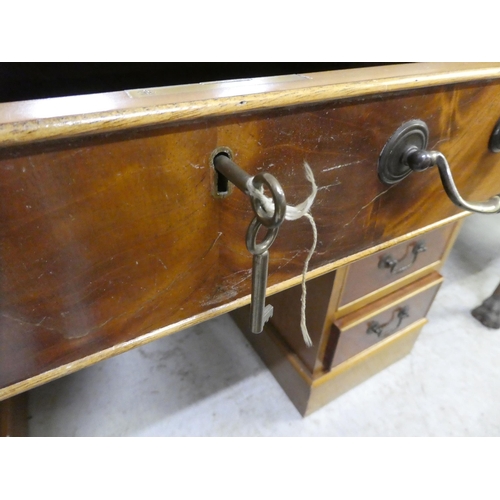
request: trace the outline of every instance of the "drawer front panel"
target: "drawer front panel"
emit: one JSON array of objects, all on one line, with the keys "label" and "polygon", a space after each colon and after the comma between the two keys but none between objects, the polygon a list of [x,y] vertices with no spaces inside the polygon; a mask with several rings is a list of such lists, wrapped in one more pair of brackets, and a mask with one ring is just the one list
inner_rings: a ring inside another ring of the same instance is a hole
[{"label": "drawer front panel", "polygon": [[454,225],[448,225],[411,240],[382,251],[373,254],[350,265],[348,271],[339,303],[340,307],[344,306],[388,285],[395,283],[405,277],[428,266],[439,263],[444,253],[453,230]]},{"label": "drawer front panel", "polygon": [[326,363],[331,369],[353,356],[378,343],[425,316],[437,292],[442,279],[438,273],[433,273],[427,277],[383,299],[337,321],[332,325]]},{"label": "drawer front panel", "polygon": [[[297,205],[309,195],[311,187],[304,174],[303,163],[307,160],[313,171],[319,191],[311,210],[318,228],[318,244],[309,268],[322,274],[360,253],[461,214],[443,192],[436,170],[414,175],[389,188],[376,177],[379,153],[398,125],[417,116],[429,125],[431,146],[437,144],[450,160],[460,192],[467,198],[484,199],[500,191],[499,155],[487,153],[488,141],[500,108],[500,84],[494,81],[452,85],[346,100],[330,100],[313,104],[200,120],[152,129],[137,130],[2,150],[0,154],[0,298],[0,389],[39,376],[50,372],[51,379],[76,367],[75,362],[91,363],[250,302],[252,257],[244,245],[247,228],[254,215],[248,197],[235,188],[228,198],[214,199],[210,157],[215,148],[228,147],[234,152],[234,159],[250,176],[268,170],[282,183],[289,205]],[[305,259],[313,239],[309,222],[305,219],[284,222],[271,249],[268,284],[276,292],[284,281],[287,287],[299,283]],[[480,175],[473,174],[480,164]]]}]

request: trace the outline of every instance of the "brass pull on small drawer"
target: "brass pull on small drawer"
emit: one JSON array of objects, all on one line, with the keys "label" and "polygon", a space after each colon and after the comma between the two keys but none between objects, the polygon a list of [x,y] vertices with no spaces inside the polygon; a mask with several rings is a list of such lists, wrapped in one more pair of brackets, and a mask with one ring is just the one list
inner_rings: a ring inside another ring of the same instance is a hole
[{"label": "brass pull on small drawer", "polygon": [[405,287],[364,307],[336,320],[332,324],[328,341],[325,349],[324,364],[325,369],[328,370],[375,346],[388,341],[407,327],[425,317],[442,281],[441,277],[436,271]]},{"label": "brass pull on small drawer", "polygon": [[417,280],[432,268],[437,269],[440,265],[453,236],[455,229],[455,224],[447,224],[409,241],[405,241],[391,247],[372,254],[349,265],[342,278],[339,272],[339,297],[337,305],[339,317],[344,316],[381,296],[380,290],[384,289],[386,293],[390,293],[398,288],[398,284],[407,279],[404,283],[409,283],[408,277],[413,275]]},{"label": "brass pull on small drawer", "polygon": [[398,330],[401,324],[404,319],[409,317],[409,306],[404,306],[394,311],[393,318],[389,321],[384,324],[381,324],[377,321],[371,321],[368,326],[366,333],[370,334],[374,333],[377,337],[382,339]]},{"label": "brass pull on small drawer", "polygon": [[378,173],[380,180],[386,184],[394,184],[402,180],[414,171],[423,171],[434,166],[438,167],[440,176],[445,192],[454,204],[468,211],[485,214],[500,213],[500,195],[494,196],[487,200],[480,202],[468,202],[460,195],[453,178],[451,170],[445,157],[440,151],[427,151],[429,133],[427,125],[422,120],[412,120],[401,125],[391,137],[382,150],[379,160]]},{"label": "brass pull on small drawer", "polygon": [[[405,255],[399,260],[394,257],[390,254],[385,255],[380,261],[378,265],[379,269],[389,269],[391,274],[400,274],[406,271],[412,267],[416,263],[419,254],[428,251],[424,241],[419,241],[413,245],[410,253]],[[410,262],[399,267],[396,267],[407,259],[411,261]]]}]

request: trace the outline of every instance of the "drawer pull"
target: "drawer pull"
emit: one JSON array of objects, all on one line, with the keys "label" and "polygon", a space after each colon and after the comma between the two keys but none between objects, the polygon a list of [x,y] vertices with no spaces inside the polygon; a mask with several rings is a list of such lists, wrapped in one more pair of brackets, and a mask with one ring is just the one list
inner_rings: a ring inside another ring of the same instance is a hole
[{"label": "drawer pull", "polygon": [[[381,269],[389,269],[391,274],[398,274],[402,273],[410,268],[414,265],[417,260],[419,254],[428,251],[426,247],[425,242],[421,241],[412,245],[412,249],[410,254],[406,253],[400,260],[398,260],[390,254],[384,256],[379,262],[378,267]],[[410,258],[410,262],[398,268],[396,266],[405,260],[406,258]]]},{"label": "drawer pull", "polygon": [[500,195],[494,196],[487,200],[480,202],[469,202],[463,199],[458,190],[453,179],[449,165],[444,155],[438,151],[427,151],[429,133],[427,125],[422,120],[411,120],[398,128],[383,148],[379,160],[378,172],[380,180],[386,184],[394,184],[402,180],[413,171],[422,171],[437,165],[445,192],[454,204],[469,211],[486,214],[500,212]]},{"label": "drawer pull", "polygon": [[[393,333],[398,330],[401,325],[402,321],[409,316],[409,309],[408,305],[403,307],[399,308],[395,311],[396,314],[393,313],[393,317],[386,324],[381,324],[377,321],[371,321],[368,325],[367,334],[376,334],[378,338],[383,338]],[[396,323],[394,327],[393,323]]]}]

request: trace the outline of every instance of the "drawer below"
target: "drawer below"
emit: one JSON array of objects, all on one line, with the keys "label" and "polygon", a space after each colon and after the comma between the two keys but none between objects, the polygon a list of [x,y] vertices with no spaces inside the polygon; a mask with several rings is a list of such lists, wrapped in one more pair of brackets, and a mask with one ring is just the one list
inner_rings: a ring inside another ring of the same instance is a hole
[{"label": "drawer below", "polygon": [[385,250],[377,252],[352,264],[348,267],[338,306],[341,310],[345,308],[347,313],[353,308],[345,306],[358,302],[362,298],[389,285],[397,283],[413,273],[433,265],[438,266],[445,253],[452,236],[455,224],[449,224],[418,237]]},{"label": "drawer below", "polygon": [[329,370],[399,331],[418,320],[422,319],[426,315],[443,279],[436,271],[429,275],[361,309],[333,322],[325,354],[325,368]]}]

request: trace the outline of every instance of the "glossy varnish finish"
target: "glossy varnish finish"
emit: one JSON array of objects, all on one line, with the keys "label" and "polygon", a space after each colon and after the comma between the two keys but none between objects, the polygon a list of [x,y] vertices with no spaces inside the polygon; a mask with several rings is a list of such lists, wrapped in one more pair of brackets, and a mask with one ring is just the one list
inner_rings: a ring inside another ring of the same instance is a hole
[{"label": "glossy varnish finish", "polygon": [[[419,320],[425,317],[442,281],[441,276],[437,273],[432,273],[426,277],[383,298],[333,323],[329,340],[330,347],[325,354],[325,366],[328,371],[332,368]],[[381,333],[377,334],[369,329],[372,322],[376,322],[381,328]],[[407,315],[398,320],[398,314],[403,308],[407,310]]]},{"label": "glossy varnish finish", "polygon": [[[390,249],[378,252],[349,266],[347,273],[347,278],[339,302],[339,309],[343,308],[350,303],[358,301],[367,295],[375,292],[394,283],[427,266],[439,264],[447,246],[450,236],[454,228],[452,224],[430,232],[415,239],[405,242]],[[387,257],[391,257],[398,262],[393,271],[381,265]],[[417,244],[422,244],[424,251],[414,256],[412,252]]]},{"label": "glossy varnish finish", "polygon": [[[5,149],[0,152],[0,246],[1,250],[0,305],[0,380],[0,397],[7,397],[20,390],[16,384],[33,377],[32,385],[43,381],[35,377],[63,366],[69,373],[81,359],[105,351],[107,356],[133,346],[138,338],[150,339],[186,326],[185,321],[199,321],[244,304],[249,301],[251,257],[245,247],[245,233],[252,216],[249,200],[236,189],[227,199],[213,199],[209,156],[216,147],[231,148],[236,162],[251,174],[267,170],[279,179],[291,204],[302,201],[310,191],[301,166],[305,159],[313,169],[319,191],[312,211],[318,226],[319,243],[311,264],[311,272],[322,273],[334,269],[340,260],[460,214],[442,191],[437,170],[412,175],[392,188],[381,184],[376,173],[378,156],[388,138],[402,122],[416,117],[425,120],[430,130],[430,145],[446,154],[464,198],[482,199],[500,192],[500,157],[487,151],[487,143],[500,109],[500,84],[483,82],[330,102],[198,120],[193,123]],[[308,221],[285,222],[271,251],[269,284],[274,291],[298,282],[312,237]],[[64,370],[48,377],[64,375]]]},{"label": "glossy varnish finish", "polygon": [[87,95],[0,104],[0,146],[17,145],[62,138],[67,139],[98,133],[107,133],[143,127],[163,125],[265,110],[274,110],[291,106],[318,103],[330,100],[433,87],[432,86],[500,78],[500,63],[417,63],[389,66],[237,80],[233,81],[144,89],[93,95]]}]

